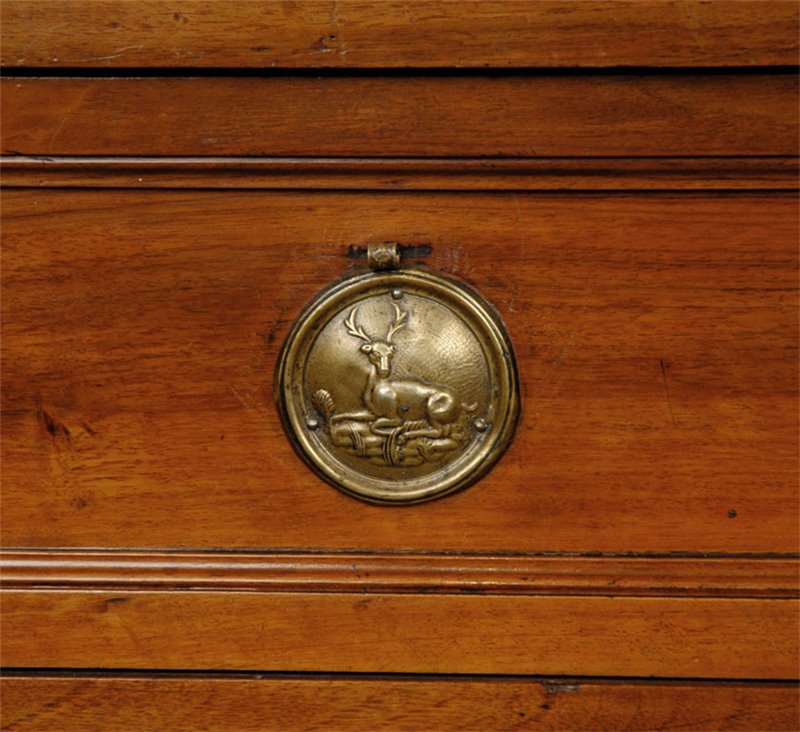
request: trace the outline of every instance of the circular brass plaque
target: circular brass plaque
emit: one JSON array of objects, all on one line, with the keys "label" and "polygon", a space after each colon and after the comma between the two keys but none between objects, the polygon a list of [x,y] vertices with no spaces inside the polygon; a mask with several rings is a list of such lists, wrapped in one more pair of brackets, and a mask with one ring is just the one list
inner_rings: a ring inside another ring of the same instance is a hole
[{"label": "circular brass plaque", "polygon": [[302,457],[327,481],[357,498],[380,503],[410,503],[424,501],[457,490],[485,475],[509,443],[516,424],[518,404],[516,368],[511,345],[500,319],[475,292],[456,282],[418,269],[356,275],[329,288],[312,301],[291,330],[277,367],[276,396],[285,426]]}]

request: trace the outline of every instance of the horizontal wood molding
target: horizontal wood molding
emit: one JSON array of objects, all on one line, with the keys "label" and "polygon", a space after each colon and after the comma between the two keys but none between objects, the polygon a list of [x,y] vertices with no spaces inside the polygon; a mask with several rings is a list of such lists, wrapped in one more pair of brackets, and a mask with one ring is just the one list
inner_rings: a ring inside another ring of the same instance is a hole
[{"label": "horizontal wood molding", "polygon": [[796,74],[720,74],[669,75],[457,77],[397,77],[375,76],[324,78],[301,77],[167,78],[6,78],[2,80],[2,152],[6,154],[73,156],[378,156],[401,157],[718,156],[798,155],[797,95],[798,81]]},{"label": "horizontal wood molding", "polygon": [[181,158],[60,157],[7,156],[0,159],[3,187],[169,188],[396,190],[614,190],[769,190],[797,188],[798,178],[798,157],[677,158],[533,158],[511,159],[455,158]]},{"label": "horizontal wood molding", "polygon": [[2,7],[2,64],[6,66],[111,68],[150,67],[254,67],[258,68],[373,67],[517,67],[709,66],[797,64],[797,5],[789,0],[717,0],[710,4],[694,0],[616,0],[612,3],[568,0],[526,0],[438,2],[425,1],[327,0],[300,3],[262,2],[229,3],[224,0],[184,0],[177,2],[106,0],[4,0]]},{"label": "horizontal wood molding", "polygon": [[56,729],[84,732],[109,729],[142,732],[173,729],[200,729],[210,732],[273,730],[288,732],[313,729],[370,732],[396,730],[565,730],[593,732],[597,730],[762,730],[795,732],[799,726],[797,685],[791,683],[763,682],[600,681],[581,678],[452,678],[243,675],[187,675],[11,674],[0,680],[3,703],[0,718],[3,729],[49,732]]},{"label": "horizontal wood molding", "polygon": [[794,679],[800,675],[798,648],[800,637],[798,600],[782,599],[514,596],[334,593],[76,590],[2,590],[3,634],[2,665],[21,668],[190,669],[358,672],[514,674],[757,679]]},{"label": "horizontal wood molding", "polygon": [[653,557],[511,556],[390,553],[264,553],[44,550],[5,550],[0,555],[3,587],[10,588],[54,587],[107,589],[111,588],[248,590],[292,592],[370,592],[605,595],[626,596],[646,595],[752,597],[797,597],[799,561],[789,558],[716,558]]}]

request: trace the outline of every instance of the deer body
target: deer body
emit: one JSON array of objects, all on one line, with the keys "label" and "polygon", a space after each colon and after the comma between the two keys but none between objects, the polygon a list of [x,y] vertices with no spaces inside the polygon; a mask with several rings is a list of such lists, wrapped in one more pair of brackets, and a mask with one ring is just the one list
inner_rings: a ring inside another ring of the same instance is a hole
[{"label": "deer body", "polygon": [[[332,443],[378,462],[393,465],[399,460],[411,465],[436,459],[457,448],[466,435],[463,424],[464,418],[478,405],[464,405],[453,390],[445,386],[426,383],[416,378],[392,378],[392,361],[395,351],[393,335],[406,324],[408,314],[393,303],[395,318],[385,338],[371,338],[356,322],[357,306],[352,309],[344,324],[349,334],[363,341],[360,351],[367,356],[370,366],[361,400],[364,410],[337,413],[329,393],[321,389],[315,395],[315,402],[327,420]],[[400,446],[407,446],[405,453]]]},{"label": "deer body", "polygon": [[368,377],[362,401],[376,417],[396,422],[400,420],[425,420],[435,427],[440,427],[455,420],[458,415],[458,402],[455,393],[446,387],[426,384],[416,379],[391,378],[391,374],[382,377],[378,367],[374,366]]},{"label": "deer body", "polygon": [[446,387],[427,384],[419,380],[410,378],[400,379],[391,377],[391,363],[396,349],[392,341],[394,334],[406,324],[407,313],[401,310],[397,304],[392,303],[395,310],[395,318],[385,339],[371,338],[355,321],[358,308],[354,307],[345,323],[348,333],[364,341],[360,349],[368,358],[372,367],[368,375],[362,400],[366,408],[376,419],[376,428],[394,427],[407,420],[426,420],[439,433],[443,427],[455,421],[459,415],[459,403],[454,392]]}]

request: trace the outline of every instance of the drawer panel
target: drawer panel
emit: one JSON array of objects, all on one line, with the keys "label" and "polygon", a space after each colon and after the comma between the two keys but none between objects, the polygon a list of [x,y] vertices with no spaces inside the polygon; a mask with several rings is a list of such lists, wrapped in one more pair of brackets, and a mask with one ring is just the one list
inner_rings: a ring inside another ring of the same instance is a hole
[{"label": "drawer panel", "polygon": [[[459,551],[463,552],[780,553],[797,551],[796,198],[788,194],[713,194],[355,193],[236,191],[19,190],[4,193],[3,300],[3,526],[7,546]],[[520,364],[522,416],[516,440],[502,461],[479,484],[447,499],[405,509],[370,506],[344,496],[312,475],[287,444],[272,399],[272,377],[278,350],[298,309],[322,287],[364,263],[347,255],[351,246],[385,239],[431,247],[429,256],[414,262],[467,280],[495,305],[511,332]]]},{"label": "drawer panel", "polygon": [[678,74],[578,75],[430,76],[140,78],[9,78],[2,80],[2,152],[36,155],[255,156],[592,156],[795,155],[799,152],[796,107],[798,81],[795,73],[753,74]]},{"label": "drawer panel", "polygon": [[713,3],[615,0],[612,13],[603,1],[519,0],[460,2],[363,0],[342,3],[312,0],[300,4],[279,2],[239,3],[233,13],[225,0],[182,0],[179,13],[154,0],[139,0],[135,3],[105,0],[5,0],[2,7],[3,38],[2,61],[3,66],[117,68],[154,67],[200,68],[351,67],[493,67],[735,66],[797,63],[797,6],[789,0],[719,0]]},{"label": "drawer panel", "polygon": [[188,591],[4,590],[2,665],[32,668],[250,670],[297,671],[571,675],[648,677],[796,679],[800,674],[798,663],[800,626],[797,600],[784,599],[495,596],[434,594]]},{"label": "drawer panel", "polygon": [[795,705],[797,688],[795,684],[599,681],[588,679],[452,678],[312,676],[228,675],[52,675],[8,676],[0,682],[4,700],[2,715],[3,728],[48,731],[67,728],[72,732],[112,730],[139,732],[168,729],[239,730],[347,730],[356,731],[431,729],[446,731],[472,729],[513,730],[596,730],[600,729],[659,730],[796,730],[799,723]]}]

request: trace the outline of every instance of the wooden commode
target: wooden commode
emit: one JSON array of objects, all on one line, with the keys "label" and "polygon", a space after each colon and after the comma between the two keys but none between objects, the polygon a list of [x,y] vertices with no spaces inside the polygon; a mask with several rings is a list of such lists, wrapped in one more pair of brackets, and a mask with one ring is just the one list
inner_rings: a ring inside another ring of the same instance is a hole
[{"label": "wooden commode", "polygon": [[3,0],[0,31],[2,78],[2,729],[15,730],[794,730],[798,728],[798,4],[781,0],[441,1]]}]

